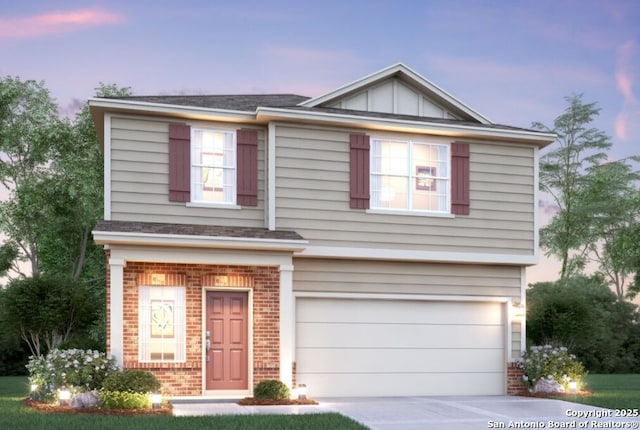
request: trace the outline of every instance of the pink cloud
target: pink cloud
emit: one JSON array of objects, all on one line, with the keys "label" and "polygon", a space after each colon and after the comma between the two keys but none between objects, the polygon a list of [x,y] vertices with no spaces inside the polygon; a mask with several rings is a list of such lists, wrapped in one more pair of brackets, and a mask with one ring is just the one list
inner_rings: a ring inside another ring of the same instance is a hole
[{"label": "pink cloud", "polygon": [[628,131],[630,122],[635,115],[631,115],[630,112],[637,111],[638,104],[633,92],[633,86],[637,77],[633,72],[632,61],[635,50],[635,44],[633,40],[629,40],[617,48],[616,53],[616,74],[615,72],[616,87],[624,99],[622,108],[616,117],[614,126],[615,136],[622,140],[626,140],[629,134]]},{"label": "pink cloud", "polygon": [[630,66],[629,64],[635,49],[634,41],[630,40],[618,47],[616,51],[617,55],[616,83],[618,88],[624,97],[625,102],[634,103],[635,99],[633,95],[632,87],[633,83],[633,76],[630,70]]},{"label": "pink cloud", "polygon": [[629,117],[624,110],[619,112],[615,120],[614,127],[615,137],[622,140],[626,140],[628,136],[627,130],[628,128],[628,123]]},{"label": "pink cloud", "polygon": [[61,12],[56,12],[40,15],[18,18],[0,18],[0,40],[7,39],[21,39],[32,38],[54,34],[67,33],[97,26],[116,24],[124,22],[124,17],[120,15],[99,9],[86,9],[82,10]]}]

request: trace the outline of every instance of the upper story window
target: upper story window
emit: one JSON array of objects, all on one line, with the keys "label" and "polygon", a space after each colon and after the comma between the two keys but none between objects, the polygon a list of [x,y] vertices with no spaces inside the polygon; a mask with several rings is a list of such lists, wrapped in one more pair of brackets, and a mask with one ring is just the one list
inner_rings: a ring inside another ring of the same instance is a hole
[{"label": "upper story window", "polygon": [[450,145],[410,141],[372,138],[370,152],[371,161],[370,168],[371,176],[370,205],[371,209],[385,209],[415,211],[427,211],[448,213],[450,209]]},{"label": "upper story window", "polygon": [[235,132],[211,129],[192,128],[191,149],[191,202],[236,204],[236,147]]},{"label": "upper story window", "polygon": [[169,202],[194,202],[198,204],[211,205],[222,204],[228,207],[243,206],[258,206],[258,133],[256,129],[240,129],[234,131],[197,127],[193,128],[188,124],[169,123]]}]

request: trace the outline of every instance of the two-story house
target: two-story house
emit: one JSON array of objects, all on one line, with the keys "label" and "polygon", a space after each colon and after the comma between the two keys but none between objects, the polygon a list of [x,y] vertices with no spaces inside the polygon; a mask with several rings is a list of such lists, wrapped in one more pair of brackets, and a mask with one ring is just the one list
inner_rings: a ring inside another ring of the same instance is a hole
[{"label": "two-story house", "polygon": [[538,262],[537,175],[538,149],[554,141],[554,135],[496,124],[406,66],[399,63],[315,98],[286,94],[260,95],[162,96],[90,99],[90,104],[104,153],[104,219],[95,226],[94,239],[108,252],[108,350],[124,367],[154,371],[168,393],[193,396],[247,396],[261,379],[280,379],[291,387],[304,383],[312,396],[356,396],[505,394],[513,368],[510,364],[524,347],[525,268]]}]

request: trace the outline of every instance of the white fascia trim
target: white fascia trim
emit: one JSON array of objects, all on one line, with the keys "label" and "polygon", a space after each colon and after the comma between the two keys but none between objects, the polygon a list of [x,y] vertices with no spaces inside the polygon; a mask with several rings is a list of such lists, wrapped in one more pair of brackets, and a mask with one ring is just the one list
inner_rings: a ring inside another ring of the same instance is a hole
[{"label": "white fascia trim", "polygon": [[141,111],[159,114],[208,120],[255,120],[255,114],[251,112],[209,108],[194,107],[179,105],[152,103],[139,101],[123,100],[117,100],[97,98],[90,98],[88,104],[92,107],[124,111]]},{"label": "white fascia trim", "polygon": [[301,252],[309,242],[305,240],[289,240],[227,237],[160,234],[139,233],[127,232],[116,232],[92,231],[94,240],[97,244],[130,245],[147,245],[177,247],[175,246],[186,247],[221,248],[234,249],[248,249],[271,250],[295,252]]},{"label": "white fascia trim", "polygon": [[521,270],[521,294],[520,303],[524,308],[524,312],[525,310],[524,316],[520,319],[521,331],[520,336],[521,348],[524,350],[526,347],[526,329],[527,325],[526,312],[526,302],[527,304],[526,295],[527,283],[526,272],[526,268],[523,267]]},{"label": "white fascia trim", "polygon": [[535,132],[523,130],[512,130],[478,127],[469,125],[449,124],[403,120],[391,118],[381,118],[313,111],[300,111],[283,108],[258,107],[255,119],[266,121],[281,119],[315,121],[322,121],[347,126],[377,130],[388,130],[404,132],[427,132],[462,138],[476,136],[511,140],[524,141],[544,146],[552,142],[556,139],[556,134]]},{"label": "white fascia trim", "polygon": [[276,228],[276,158],[276,125],[273,121],[268,124],[267,160],[267,228],[273,232]]},{"label": "white fascia trim", "polygon": [[536,264],[538,264],[540,252],[540,212],[539,205],[540,199],[539,176],[539,170],[540,152],[538,147],[534,147],[534,190],[533,188],[534,196],[534,208],[533,206],[534,214],[534,255],[536,259]]},{"label": "white fascia trim", "polygon": [[407,76],[417,84],[427,90],[432,92],[437,96],[445,100],[479,121],[486,124],[490,124],[493,122],[455,97],[409,67],[402,63],[397,63],[345,85],[324,95],[307,100],[299,104],[299,106],[314,107],[353,91],[357,91],[360,87],[365,87],[375,82],[386,78],[400,72]]},{"label": "white fascia trim", "polygon": [[337,247],[308,246],[295,257],[360,259],[414,261],[460,263],[500,264],[515,265],[533,265],[537,264],[537,258],[533,255],[500,254],[451,252],[425,251],[390,249]]},{"label": "white fascia trim", "polygon": [[111,145],[111,114],[105,112],[104,117],[104,144],[103,157],[104,163],[103,167],[104,171],[103,183],[104,187],[103,198],[103,216],[104,220],[111,220]]},{"label": "white fascia trim", "polygon": [[168,246],[115,245],[110,248],[112,258],[118,258],[124,261],[155,262],[162,262],[184,264],[204,264],[235,265],[292,266],[292,253],[267,250],[253,250],[210,248],[179,248]]}]

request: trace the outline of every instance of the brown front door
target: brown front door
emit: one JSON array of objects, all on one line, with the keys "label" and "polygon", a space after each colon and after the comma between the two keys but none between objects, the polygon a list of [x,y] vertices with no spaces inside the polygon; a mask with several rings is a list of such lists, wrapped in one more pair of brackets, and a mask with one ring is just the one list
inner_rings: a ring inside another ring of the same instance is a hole
[{"label": "brown front door", "polygon": [[248,388],[248,292],[218,292],[212,291],[206,293],[206,340],[208,341],[206,369],[206,390],[242,390]]}]

